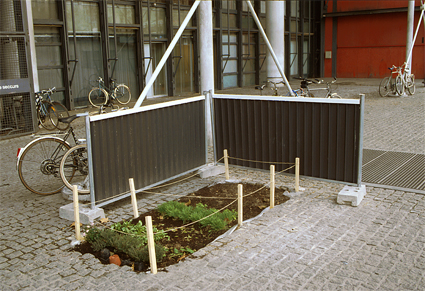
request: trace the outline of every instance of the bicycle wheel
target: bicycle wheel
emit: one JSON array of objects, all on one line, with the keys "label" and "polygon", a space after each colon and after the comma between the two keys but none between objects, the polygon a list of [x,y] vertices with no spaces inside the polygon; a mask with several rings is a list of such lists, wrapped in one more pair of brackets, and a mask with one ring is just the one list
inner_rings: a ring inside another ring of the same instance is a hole
[{"label": "bicycle wheel", "polygon": [[415,92],[415,85],[414,76],[415,75],[411,74],[407,76],[406,77],[406,88],[409,95],[413,95]]},{"label": "bicycle wheel", "polygon": [[131,95],[129,87],[123,84],[119,84],[114,90],[116,100],[121,104],[128,104],[131,99]]},{"label": "bicycle wheel", "polygon": [[88,176],[88,155],[87,148],[86,144],[81,144],[73,147],[66,152],[60,164],[60,174],[63,182],[69,189],[73,190],[73,184],[78,184],[78,193],[86,194],[90,192],[89,186],[87,182]]},{"label": "bicycle wheel", "polygon": [[37,117],[39,121],[41,126],[47,130],[53,130],[57,127],[56,126],[54,122],[54,115],[52,118],[50,115],[50,109],[53,105],[49,101],[43,100],[42,99],[40,106],[37,111]]},{"label": "bicycle wheel", "polygon": [[18,162],[18,172],[20,180],[27,189],[34,193],[42,195],[49,195],[59,192],[64,186],[60,176],[59,170],[60,162],[64,154],[71,148],[68,143],[57,137],[44,137],[29,143],[20,156]]},{"label": "bicycle wheel", "polygon": [[[64,118],[69,117],[69,113],[66,107],[62,104],[58,102],[54,101],[49,109],[49,115],[51,118],[52,122],[55,122],[55,126],[60,130],[65,130],[69,128],[70,124],[68,123],[64,123],[59,121],[60,118]],[[54,119],[52,119],[52,116],[54,116]]]},{"label": "bicycle wheel", "polygon": [[395,80],[395,83],[396,93],[401,96],[402,95],[404,94],[404,86],[402,78],[400,75],[398,75]]},{"label": "bicycle wheel", "polygon": [[388,96],[391,91],[391,88],[390,77],[386,77],[380,82],[379,89],[379,93],[381,97],[385,97]]},{"label": "bicycle wheel", "polygon": [[103,105],[107,104],[108,100],[108,94],[104,89],[100,88],[93,88],[89,93],[88,98],[90,103],[95,107],[100,107]]}]

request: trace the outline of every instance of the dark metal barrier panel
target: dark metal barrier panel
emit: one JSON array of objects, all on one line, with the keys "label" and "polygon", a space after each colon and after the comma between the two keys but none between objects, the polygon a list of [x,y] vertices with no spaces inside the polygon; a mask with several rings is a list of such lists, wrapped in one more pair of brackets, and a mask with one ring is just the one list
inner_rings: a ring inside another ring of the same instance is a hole
[{"label": "dark metal barrier panel", "polygon": [[134,178],[135,188],[140,189],[148,187],[189,172],[206,164],[205,107],[205,97],[202,96],[183,100],[179,102],[170,102],[112,113],[89,117],[90,123],[88,137],[89,155],[91,149],[92,196],[92,200],[97,202],[129,192],[129,178]]},{"label": "dark metal barrier panel", "polygon": [[[296,157],[300,157],[300,175],[339,181],[349,183],[358,183],[361,175],[359,171],[359,155],[362,146],[360,137],[361,119],[360,100],[309,98],[267,98],[255,96],[237,96],[213,95],[215,143],[218,159],[223,156],[223,150],[227,148],[229,157],[238,158],[229,160],[230,164],[246,167],[261,169],[269,169],[271,163],[260,162],[275,162],[276,171],[281,171],[291,166],[286,164],[277,164],[284,162],[294,163]],[[289,173],[295,173],[293,168]]]}]

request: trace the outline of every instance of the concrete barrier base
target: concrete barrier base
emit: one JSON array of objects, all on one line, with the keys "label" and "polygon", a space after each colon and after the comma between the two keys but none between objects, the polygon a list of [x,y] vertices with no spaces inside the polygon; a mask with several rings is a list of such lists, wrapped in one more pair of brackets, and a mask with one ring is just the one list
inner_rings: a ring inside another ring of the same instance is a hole
[{"label": "concrete barrier base", "polygon": [[[96,218],[105,218],[104,210],[100,208],[96,207],[92,209],[91,207],[81,205],[79,206],[79,210],[80,222],[83,224],[89,224],[93,222]],[[74,210],[73,203],[71,203],[60,207],[59,212],[59,216],[62,218],[72,221],[74,221]]]},{"label": "concrete barrier base", "polygon": [[337,203],[340,204],[344,204],[348,202],[353,206],[358,206],[366,194],[366,187],[365,185],[361,185],[361,187],[350,186],[346,185],[339,193],[337,199]]},{"label": "concrete barrier base", "polygon": [[198,173],[201,178],[207,178],[213,176],[217,176],[217,175],[225,173],[225,167],[212,164],[209,164],[205,166],[205,167],[198,170]]}]

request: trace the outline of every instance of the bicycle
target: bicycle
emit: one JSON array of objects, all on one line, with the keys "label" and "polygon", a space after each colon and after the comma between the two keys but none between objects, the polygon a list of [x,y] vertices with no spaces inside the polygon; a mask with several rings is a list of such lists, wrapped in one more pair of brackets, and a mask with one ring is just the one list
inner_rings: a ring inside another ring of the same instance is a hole
[{"label": "bicycle", "polygon": [[[295,97],[313,97],[308,91],[303,89],[303,81],[301,87],[301,88],[294,90],[291,91],[294,93]],[[274,86],[270,89],[274,91],[273,92],[272,96],[279,96],[278,91],[277,84],[286,84],[282,81],[276,82],[269,80],[265,83],[269,83],[273,85]],[[267,84],[262,84],[264,85],[255,86],[255,89],[257,89],[261,90],[261,95],[263,95],[262,91],[264,90]],[[289,93],[284,96],[288,96],[292,97],[293,96]]]},{"label": "bicycle", "polygon": [[[408,67],[406,62],[402,65],[402,69],[404,66],[404,70],[402,72],[400,69],[399,75],[401,79],[403,86],[403,90],[408,92],[409,95],[413,95],[415,92],[415,76],[414,74],[410,74],[410,68]],[[404,92],[401,94],[400,95],[404,94]],[[397,80],[396,78],[396,82],[397,84]]]},{"label": "bicycle", "polygon": [[[51,95],[56,91],[55,87],[46,90],[42,90],[35,93],[35,100],[36,104],[37,116],[40,125],[44,128],[48,130],[55,130],[53,129],[66,130],[70,124],[66,124],[59,121],[60,118],[65,118],[69,116],[69,113],[66,107],[62,104],[56,101],[51,101]],[[45,96],[47,99],[46,101]]]},{"label": "bicycle", "polygon": [[111,79],[111,84],[110,89],[106,87],[103,79],[100,76],[97,81],[98,81],[98,87],[93,88],[89,93],[88,98],[92,106],[99,108],[112,103],[112,100],[116,100],[119,104],[127,104],[131,99],[131,95],[129,87],[124,84],[115,84],[115,80]]},{"label": "bicycle", "polygon": [[[337,80],[336,78],[329,82],[322,80],[317,79],[313,80],[306,79],[302,77],[299,77],[295,79],[297,79],[301,80],[301,88],[308,92],[305,93],[305,95],[308,95],[304,97],[315,97],[315,95],[310,91],[316,91],[323,90],[327,91],[324,98],[340,98],[342,97],[337,94],[339,93],[332,93],[333,86],[336,86],[333,84],[336,84]],[[320,87],[322,88],[309,88],[309,84],[310,86],[312,84],[326,84],[326,88]]]},{"label": "bicycle", "polygon": [[[88,174],[88,165],[87,148],[83,140],[77,139],[73,128],[70,123],[80,116],[76,115],[60,119],[61,122],[68,124],[69,128],[64,134],[62,138],[55,136],[47,136],[38,138],[32,141],[23,148],[18,149],[17,158],[17,168],[19,177],[24,186],[29,190],[34,193],[42,195],[48,195],[58,193],[65,185],[72,190],[71,182],[76,183],[80,183],[87,184]],[[72,147],[67,139],[71,136],[76,146]],[[79,193],[89,193],[89,189],[79,188]]]},{"label": "bicycle", "polygon": [[[391,72],[389,77],[385,77],[380,83],[379,88],[379,93],[381,97],[385,97],[390,94],[396,94],[400,96],[404,94],[405,88],[411,96],[415,93],[415,85],[414,78],[415,78],[414,74],[409,74],[410,69],[406,67],[406,62],[401,66],[397,68],[394,64],[392,67],[388,68]],[[393,74],[398,74],[394,79]],[[404,66],[404,72],[402,71]]]}]

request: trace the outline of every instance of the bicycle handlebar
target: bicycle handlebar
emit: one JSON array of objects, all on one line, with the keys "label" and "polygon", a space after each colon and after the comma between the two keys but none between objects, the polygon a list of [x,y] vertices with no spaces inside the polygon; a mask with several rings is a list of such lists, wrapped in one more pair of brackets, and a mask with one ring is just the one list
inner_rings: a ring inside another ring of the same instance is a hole
[{"label": "bicycle handlebar", "polygon": [[55,92],[56,92],[56,88],[54,87],[51,88],[47,90],[42,90],[38,92],[36,92],[34,93],[38,95],[43,94],[41,95],[49,94],[49,95]]}]

